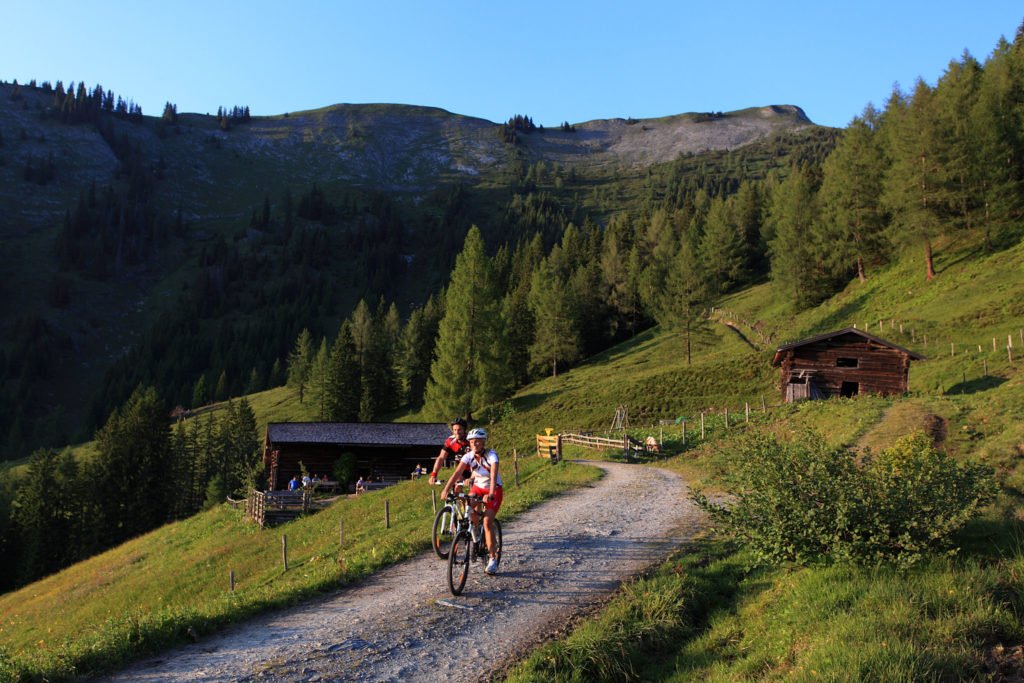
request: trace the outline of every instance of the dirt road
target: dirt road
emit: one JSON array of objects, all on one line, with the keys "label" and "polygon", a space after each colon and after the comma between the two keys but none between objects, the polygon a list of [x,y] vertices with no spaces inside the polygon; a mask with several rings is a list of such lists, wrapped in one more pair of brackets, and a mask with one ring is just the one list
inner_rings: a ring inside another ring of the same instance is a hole
[{"label": "dirt road", "polygon": [[200,642],[147,659],[104,681],[400,681],[419,680],[474,681],[486,678],[617,587],[622,580],[663,559],[672,548],[692,537],[704,522],[700,512],[687,498],[685,481],[670,471],[621,464],[594,463],[608,473],[601,481],[539,505],[504,526],[504,555],[499,575],[485,576],[481,562],[473,564],[464,594],[453,598],[445,584],[446,564],[430,553],[384,570],[367,581],[288,610],[265,615]]}]

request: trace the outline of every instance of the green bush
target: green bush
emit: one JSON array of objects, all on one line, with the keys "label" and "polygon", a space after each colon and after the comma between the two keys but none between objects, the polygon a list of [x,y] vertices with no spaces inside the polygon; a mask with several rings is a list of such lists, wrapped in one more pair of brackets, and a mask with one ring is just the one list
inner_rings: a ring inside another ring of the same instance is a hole
[{"label": "green bush", "polygon": [[791,561],[802,563],[847,560],[866,564],[889,562],[909,567],[928,553],[953,548],[952,535],[994,497],[995,486],[991,467],[973,463],[958,463],[934,447],[926,435],[920,432],[898,440],[895,445],[876,454],[866,451],[859,457],[844,448],[829,447],[818,434],[806,432],[788,444],[766,434],[750,437],[727,456],[732,465],[725,485],[733,500],[725,504],[713,503],[698,490],[693,497],[725,531],[747,543],[761,562],[772,563]]}]

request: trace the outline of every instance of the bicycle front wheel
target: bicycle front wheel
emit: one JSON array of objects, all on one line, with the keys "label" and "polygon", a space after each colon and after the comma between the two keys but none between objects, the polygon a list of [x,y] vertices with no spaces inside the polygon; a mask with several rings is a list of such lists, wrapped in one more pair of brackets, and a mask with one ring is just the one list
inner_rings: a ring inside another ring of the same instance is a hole
[{"label": "bicycle front wheel", "polygon": [[445,505],[438,510],[433,523],[432,534],[432,547],[439,558],[444,559],[448,558],[455,530],[454,509],[451,505]]},{"label": "bicycle front wheel", "polygon": [[448,559],[448,570],[447,577],[449,589],[453,595],[457,596],[462,593],[468,576],[472,553],[473,539],[467,531],[461,531],[456,536],[452,544]]}]

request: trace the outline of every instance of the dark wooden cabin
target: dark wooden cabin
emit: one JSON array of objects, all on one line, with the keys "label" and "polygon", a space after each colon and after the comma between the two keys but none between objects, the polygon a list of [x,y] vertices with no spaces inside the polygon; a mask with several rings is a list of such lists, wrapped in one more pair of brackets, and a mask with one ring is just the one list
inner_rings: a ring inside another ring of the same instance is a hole
[{"label": "dark wooden cabin", "polygon": [[781,346],[776,352],[771,365],[780,368],[780,386],[786,402],[836,396],[852,397],[861,394],[893,395],[907,392],[910,360],[924,360],[923,356],[873,335],[854,328],[846,328]]},{"label": "dark wooden cabin", "polygon": [[386,482],[392,483],[408,478],[418,462],[429,471],[445,439],[451,434],[450,427],[443,423],[321,423],[272,423],[268,425],[264,445],[263,459],[269,490],[285,489],[292,476],[301,475],[300,461],[309,474],[332,476],[332,469],[338,458],[345,453],[354,454],[356,462],[356,476],[382,478]]}]

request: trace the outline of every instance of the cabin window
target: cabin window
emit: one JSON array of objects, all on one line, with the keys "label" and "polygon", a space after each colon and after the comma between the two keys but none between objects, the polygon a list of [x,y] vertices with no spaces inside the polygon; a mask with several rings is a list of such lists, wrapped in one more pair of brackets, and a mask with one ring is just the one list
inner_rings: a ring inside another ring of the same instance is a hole
[{"label": "cabin window", "polygon": [[854,368],[858,367],[858,358],[841,357],[836,360],[836,367],[850,368]]}]

